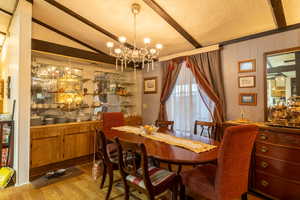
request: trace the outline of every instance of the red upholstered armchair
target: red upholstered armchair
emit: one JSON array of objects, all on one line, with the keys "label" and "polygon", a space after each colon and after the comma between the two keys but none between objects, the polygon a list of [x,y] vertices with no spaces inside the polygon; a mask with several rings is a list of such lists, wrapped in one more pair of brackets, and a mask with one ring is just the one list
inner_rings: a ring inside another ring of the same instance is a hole
[{"label": "red upholstered armchair", "polygon": [[103,131],[110,131],[112,127],[122,126],[126,123],[124,123],[124,118],[123,113],[119,112],[106,112],[108,113],[103,113]]},{"label": "red upholstered armchair", "polygon": [[202,197],[214,200],[220,200],[247,199],[248,183],[248,179],[251,156],[252,151],[255,139],[259,129],[253,125],[242,125],[240,126],[230,127],[226,129],[221,146],[220,147],[218,156],[217,165],[210,164],[206,164],[190,170],[182,172],[181,174],[184,187],[181,188],[181,194],[183,197],[186,188],[189,195],[195,199],[199,199]]}]

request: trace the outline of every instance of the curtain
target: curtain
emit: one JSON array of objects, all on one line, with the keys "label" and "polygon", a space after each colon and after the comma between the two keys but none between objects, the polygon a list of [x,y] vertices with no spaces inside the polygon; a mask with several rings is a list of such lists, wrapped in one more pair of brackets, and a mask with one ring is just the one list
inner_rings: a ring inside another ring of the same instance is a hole
[{"label": "curtain", "polygon": [[[208,109],[210,109],[209,105],[212,100],[215,105],[214,109],[209,111],[213,114],[213,120],[219,124],[220,124],[224,121],[225,117],[226,108],[225,107],[225,100],[223,83],[221,66],[220,51],[216,50],[217,51],[213,51],[187,57],[186,58],[187,65],[191,70],[194,76],[199,87],[200,95],[204,103]],[[217,139],[221,139],[221,131],[216,131],[217,135],[213,136]]]},{"label": "curtain", "polygon": [[174,88],[171,95],[167,101],[166,105],[167,109],[168,119],[174,121],[174,130],[181,134],[188,135],[193,134],[194,124],[195,120],[206,121],[212,121],[212,117],[209,111],[213,109],[214,104],[211,100],[209,105],[210,109],[208,109],[200,97],[199,88],[192,72],[189,68],[186,67],[186,63],[183,62]]},{"label": "curtain", "polygon": [[166,102],[170,96],[172,92],[174,87],[179,73],[181,68],[181,62],[180,62],[176,60],[171,60],[173,61],[163,62],[162,67],[162,89],[160,99],[160,104],[158,120],[163,121],[164,121],[168,120],[166,108]]}]

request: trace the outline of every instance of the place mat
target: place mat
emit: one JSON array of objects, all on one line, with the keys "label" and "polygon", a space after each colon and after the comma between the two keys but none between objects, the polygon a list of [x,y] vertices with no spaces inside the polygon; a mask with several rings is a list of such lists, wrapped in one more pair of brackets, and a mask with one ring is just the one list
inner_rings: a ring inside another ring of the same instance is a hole
[{"label": "place mat", "polygon": [[197,153],[205,152],[213,149],[217,147],[214,145],[207,144],[199,141],[190,140],[190,139],[181,138],[171,135],[163,133],[155,132],[153,132],[150,136],[149,134],[145,134],[141,128],[130,126],[121,126],[119,127],[113,127],[112,129],[120,131],[133,133],[139,135],[155,140],[167,143],[168,144],[174,145],[188,149]]}]

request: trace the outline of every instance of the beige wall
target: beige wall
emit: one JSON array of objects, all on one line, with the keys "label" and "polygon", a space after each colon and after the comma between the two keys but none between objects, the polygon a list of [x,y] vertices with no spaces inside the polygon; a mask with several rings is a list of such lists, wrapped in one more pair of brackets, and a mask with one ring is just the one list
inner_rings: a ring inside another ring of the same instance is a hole
[{"label": "beige wall", "polygon": [[[266,52],[300,46],[300,29],[296,29],[298,30],[294,30],[282,33],[275,34],[265,37],[250,40],[225,46],[222,51],[222,59],[223,73],[225,89],[225,93],[227,105],[227,119],[231,120],[240,118],[241,109],[243,109],[245,113],[245,117],[251,120],[258,121],[264,121],[264,78],[263,71],[265,66],[264,63],[264,58],[263,54]],[[239,93],[243,93],[245,92],[253,92],[257,93],[258,101],[257,106],[242,106],[238,105],[238,101]],[[237,62],[243,60],[247,59],[256,59],[256,72],[252,73],[242,73],[238,74],[238,67]],[[238,88],[238,75],[256,75],[256,87],[252,88],[242,89]]]},{"label": "beige wall", "polygon": [[30,135],[29,131],[30,127],[30,96],[31,72],[30,68],[31,60],[31,30],[32,8],[32,4],[25,0],[20,0],[13,16],[8,35],[1,52],[1,58],[2,76],[6,81],[8,76],[11,76],[11,99],[5,99],[5,111],[12,113],[12,104],[13,100],[16,100],[15,114],[14,118],[15,122],[14,141],[14,168],[16,171],[16,185],[21,185],[29,182],[29,155],[30,143],[29,141]]},{"label": "beige wall", "polygon": [[[153,77],[157,77],[158,89],[157,93],[153,94],[145,94],[143,93],[142,98],[142,103],[143,103],[142,107],[142,111],[143,123],[146,124],[153,124],[157,118],[158,116],[158,112],[160,103],[161,83],[161,73],[162,75],[161,67],[159,63],[155,63],[155,69],[152,71],[146,72],[146,70],[143,70],[143,74],[144,78]],[[142,88],[142,93],[143,91],[143,89]]]},{"label": "beige wall", "polygon": [[[245,113],[245,117],[254,121],[264,121],[264,79],[263,75],[264,63],[263,53],[283,49],[300,46],[300,29],[290,31],[259,38],[224,46],[221,52],[224,83],[227,109],[227,119],[232,120],[240,118],[241,109],[243,109]],[[254,88],[242,89],[238,88],[238,61],[245,60],[247,59],[256,59],[257,69],[255,73],[244,73],[239,75],[256,75],[256,87]],[[159,90],[157,94],[143,94],[143,117],[145,123],[151,123],[156,119],[158,115],[160,91],[160,84],[159,84]],[[239,93],[243,93],[246,92],[257,92],[258,102],[257,106],[239,106],[238,101]],[[161,72],[159,67],[156,67],[155,71],[151,72],[144,72],[144,77],[157,76],[160,83],[161,77],[160,78]]]}]

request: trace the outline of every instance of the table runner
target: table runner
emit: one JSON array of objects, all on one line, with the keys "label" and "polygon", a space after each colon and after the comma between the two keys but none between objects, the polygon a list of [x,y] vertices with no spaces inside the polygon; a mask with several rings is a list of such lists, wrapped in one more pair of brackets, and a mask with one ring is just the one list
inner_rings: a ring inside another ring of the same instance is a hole
[{"label": "table runner", "polygon": [[167,143],[168,144],[179,146],[195,152],[198,153],[204,152],[216,148],[216,146],[204,143],[199,141],[195,141],[183,138],[181,138],[171,135],[163,133],[155,132],[154,132],[150,135],[144,133],[143,129],[139,128],[140,127],[126,126],[122,126],[118,127],[113,127],[112,129],[120,131],[133,133],[139,135],[155,140]]}]

